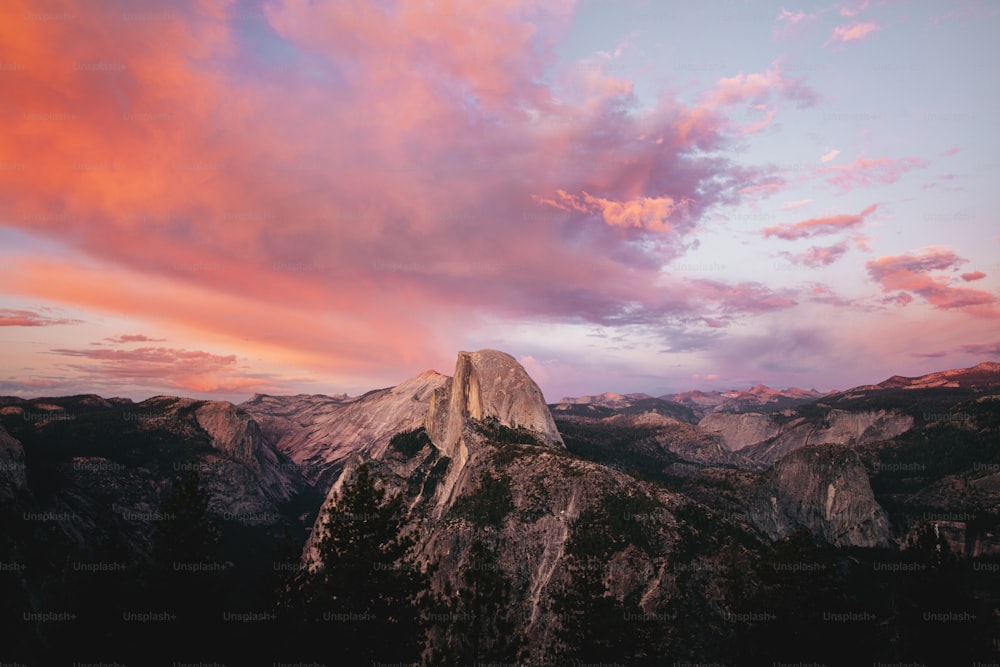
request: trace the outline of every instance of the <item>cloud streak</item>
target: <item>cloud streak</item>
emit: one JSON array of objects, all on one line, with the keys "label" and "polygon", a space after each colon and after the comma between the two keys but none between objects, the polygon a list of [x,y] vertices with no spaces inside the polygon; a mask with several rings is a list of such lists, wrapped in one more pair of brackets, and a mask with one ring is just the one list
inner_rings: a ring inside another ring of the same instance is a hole
[{"label": "cloud streak", "polygon": [[0,327],[16,326],[27,327],[36,327],[81,324],[83,320],[63,318],[56,318],[30,310],[6,309],[0,309]]},{"label": "cloud streak", "polygon": [[830,37],[824,45],[825,46],[832,44],[844,44],[849,42],[862,40],[870,34],[880,30],[879,24],[873,22],[858,22],[851,24],[847,24],[835,27]]},{"label": "cloud streak", "polygon": [[762,233],[765,238],[775,237],[787,240],[795,240],[814,237],[820,235],[831,234],[853,229],[865,222],[866,218],[876,211],[877,205],[873,204],[867,207],[857,214],[846,214],[817,218],[811,218],[800,222],[771,226],[763,229]]},{"label": "cloud streak", "polygon": [[929,163],[919,158],[911,156],[897,159],[889,158],[859,158],[849,165],[836,165],[818,169],[817,172],[822,175],[828,175],[827,181],[845,193],[857,187],[869,187],[877,185],[888,185],[894,183],[903,175],[911,170],[926,168]]}]

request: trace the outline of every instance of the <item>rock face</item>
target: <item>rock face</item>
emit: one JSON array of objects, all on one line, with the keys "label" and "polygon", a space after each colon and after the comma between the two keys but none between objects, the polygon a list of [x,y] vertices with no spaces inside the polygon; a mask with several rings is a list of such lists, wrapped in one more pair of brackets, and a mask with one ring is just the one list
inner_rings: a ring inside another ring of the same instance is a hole
[{"label": "rock face", "polygon": [[13,499],[19,493],[27,489],[27,483],[24,460],[24,451],[21,443],[10,435],[4,428],[0,425],[0,501]]},{"label": "rock face", "polygon": [[771,418],[771,415],[763,413],[709,413],[699,423],[699,428],[706,432],[719,435],[731,451],[736,451],[750,445],[765,441],[778,435],[782,430],[782,425]]},{"label": "rock face", "polygon": [[876,500],[865,467],[855,450],[835,445],[821,445],[802,448],[786,456],[763,474],[740,470],[710,469],[701,472],[686,490],[690,496],[751,525],[770,540],[784,539],[804,527],[816,537],[839,547],[887,547],[894,543],[887,514]]},{"label": "rock face", "polygon": [[444,505],[450,498],[455,485],[469,457],[469,432],[472,420],[482,422],[495,419],[502,427],[527,429],[541,442],[564,449],[564,444],[540,389],[523,368],[511,355],[494,350],[482,350],[474,352],[459,352],[454,375],[435,391],[426,416],[425,425],[429,437],[442,454],[452,459],[440,496],[440,505]]},{"label": "rock face", "polygon": [[733,413],[752,412],[771,412],[790,408],[817,400],[825,395],[815,390],[805,390],[794,387],[781,390],[773,389],[761,384],[759,384],[747,390],[716,391],[704,392],[695,390],[681,393],[664,395],[659,398],[689,406],[701,416],[717,412]]},{"label": "rock face", "polygon": [[[428,371],[388,391],[400,396],[409,396],[416,405],[426,405],[421,423],[396,420],[380,426],[383,444],[366,450],[356,449],[352,461],[357,464],[364,454],[376,461],[393,457],[386,447],[393,434],[423,425],[435,449],[434,462],[448,460],[446,471],[433,496],[438,518],[444,513],[464,487],[472,483],[472,474],[466,465],[485,438],[475,425],[493,424],[526,434],[526,439],[561,450],[565,447],[541,391],[524,369],[511,355],[494,350],[459,353],[454,376],[448,377]],[[308,542],[304,549],[304,563],[314,565],[317,559],[316,541],[324,529],[326,511],[333,503],[345,477],[351,476],[356,466],[348,463],[340,476],[330,489]],[[396,465],[389,476],[399,483],[415,473],[413,467]],[[427,390],[436,384],[430,396]]]},{"label": "rock face", "polygon": [[815,444],[835,444],[853,446],[890,439],[907,431],[914,426],[914,417],[895,410],[852,410],[828,409],[819,417],[805,417],[793,410],[776,413],[746,413],[742,414],[716,413],[706,415],[698,425],[702,430],[719,435],[732,451],[740,451],[746,458],[759,463],[770,464],[796,449]]},{"label": "rock face", "polygon": [[308,482],[324,495],[329,491],[349,458],[358,452],[373,456],[381,455],[394,433],[423,426],[433,394],[450,379],[434,371],[426,371],[392,388],[376,390],[357,398],[316,396],[299,396],[277,397],[258,395],[239,406],[260,421],[266,438],[297,465]]},{"label": "rock face", "polygon": [[777,462],[768,475],[768,486],[773,489],[779,508],[796,524],[807,527],[818,537],[836,546],[883,547],[890,545],[892,540],[887,513],[875,500],[867,472],[856,452],[836,445],[827,445],[799,449]]},{"label": "rock face", "polygon": [[231,517],[245,524],[272,523],[279,519],[278,505],[289,500],[302,489],[304,482],[296,466],[266,442],[256,421],[246,412],[228,402],[207,401],[167,396],[158,396],[138,404],[132,414],[136,426],[142,431],[166,430],[185,440],[195,441],[206,437],[214,453],[205,453],[197,464],[188,461],[174,471],[195,467],[199,470],[202,482],[210,495],[209,510],[220,516]]},{"label": "rock face", "polygon": [[265,445],[259,425],[246,413],[227,402],[208,402],[195,409],[195,415],[198,423],[212,439],[213,445],[233,459],[248,466],[269,497],[282,501],[288,500],[298,489],[298,485],[292,479],[298,475],[291,475],[286,460],[280,460],[278,454],[272,447]]},{"label": "rock face", "polygon": [[440,389],[436,390],[427,415],[426,426],[428,434],[445,455],[453,456],[465,424],[470,419],[481,421],[492,418],[508,428],[526,428],[552,445],[563,446],[563,442],[540,390],[521,365],[511,355],[493,350],[481,350],[476,352],[459,352],[454,375]]}]

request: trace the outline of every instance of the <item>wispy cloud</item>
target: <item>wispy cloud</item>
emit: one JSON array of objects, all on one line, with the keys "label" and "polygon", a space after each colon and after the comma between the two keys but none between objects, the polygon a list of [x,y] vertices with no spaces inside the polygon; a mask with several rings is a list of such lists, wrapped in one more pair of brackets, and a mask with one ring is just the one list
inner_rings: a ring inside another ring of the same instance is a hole
[{"label": "wispy cloud", "polygon": [[800,10],[793,12],[783,8],[777,15],[775,19],[775,24],[772,30],[773,38],[777,40],[787,38],[794,35],[807,25],[813,23],[817,17],[817,13],[810,13]]},{"label": "wispy cloud", "polygon": [[858,22],[851,24],[847,24],[835,27],[830,37],[824,45],[825,46],[832,44],[844,44],[863,39],[870,34],[880,30],[879,24],[872,22]]},{"label": "wispy cloud", "polygon": [[984,356],[1000,356],[1000,341],[988,343],[965,344],[961,346],[961,350],[966,353]]},{"label": "wispy cloud", "polygon": [[152,338],[142,334],[126,334],[117,336],[103,339],[108,342],[117,343],[156,342],[164,342],[165,339]]},{"label": "wispy cloud", "polygon": [[81,324],[83,320],[54,317],[31,310],[5,309],[0,309],[0,327],[7,326],[39,327],[44,326],[51,326]]},{"label": "wispy cloud", "polygon": [[825,163],[831,161],[837,157],[842,151],[835,149],[829,149],[825,154],[821,156],[820,160]]},{"label": "wispy cloud", "polygon": [[272,389],[277,386],[273,379],[252,373],[238,365],[236,355],[219,355],[203,351],[158,347],[143,347],[132,349],[71,349],[59,348],[50,350],[50,354],[85,360],[89,363],[77,363],[69,365],[78,379],[87,379],[102,386],[126,385],[152,387],[189,392],[230,394],[236,392],[247,392]]},{"label": "wispy cloud", "polygon": [[868,7],[870,3],[870,0],[863,0],[859,3],[855,3],[854,5],[844,5],[839,8],[839,14],[843,17],[851,17],[855,16]]},{"label": "wispy cloud", "polygon": [[829,265],[835,262],[849,250],[849,245],[847,241],[842,241],[838,243],[830,246],[813,246],[803,252],[799,253],[782,252],[779,254],[793,263],[807,266],[812,268],[816,268]]},{"label": "wispy cloud", "polygon": [[747,73],[741,72],[731,77],[719,79],[711,90],[704,96],[704,103],[713,107],[740,103],[755,104],[763,104],[773,99],[785,99],[795,102],[798,107],[812,107],[818,102],[818,95],[804,80],[790,77],[784,73],[779,63],[775,62],[767,71],[760,73],[755,72]]},{"label": "wispy cloud", "polygon": [[764,237],[776,237],[788,240],[794,240],[839,232],[856,227],[862,224],[868,216],[875,212],[877,205],[873,204],[863,210],[858,214],[845,214],[816,218],[812,218],[798,222],[767,227],[761,230]]},{"label": "wispy cloud", "polygon": [[849,165],[835,165],[818,169],[818,173],[828,175],[827,181],[838,188],[843,192],[847,192],[857,187],[867,187],[877,185],[886,185],[894,183],[904,174],[912,170],[926,168],[929,163],[917,157],[910,156],[897,159],[889,158],[859,158]]}]

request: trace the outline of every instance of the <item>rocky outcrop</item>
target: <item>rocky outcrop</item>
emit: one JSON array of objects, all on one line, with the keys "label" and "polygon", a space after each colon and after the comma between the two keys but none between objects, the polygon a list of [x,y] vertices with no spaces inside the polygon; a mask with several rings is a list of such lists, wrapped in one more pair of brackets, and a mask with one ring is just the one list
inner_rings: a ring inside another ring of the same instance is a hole
[{"label": "rocky outcrop", "polygon": [[714,391],[704,392],[695,390],[681,393],[664,395],[659,398],[689,406],[700,416],[718,412],[730,413],[759,412],[764,413],[787,409],[817,400],[825,395],[821,392],[793,387],[782,390],[773,389],[761,384],[746,390]]},{"label": "rocky outcrop", "polygon": [[[688,610],[721,625],[734,600],[728,600],[730,571],[723,561],[720,534],[745,536],[744,544],[756,541],[747,528],[720,516],[717,520],[733,532],[717,531],[699,521],[705,509],[676,492],[600,464],[571,457],[561,447],[525,446],[487,442],[468,430],[461,436],[468,446],[468,457],[443,512],[438,505],[439,495],[415,497],[416,490],[426,486],[423,463],[414,468],[422,457],[432,460],[441,454],[429,446],[409,460],[390,450],[380,459],[368,461],[373,476],[389,495],[402,494],[409,509],[406,529],[415,540],[414,555],[420,564],[435,564],[431,585],[438,594],[461,587],[470,568],[485,567],[510,582],[509,595],[501,611],[512,624],[511,633],[523,639],[528,656],[524,664],[558,664],[547,651],[566,616],[558,614],[561,594],[579,578],[582,570],[600,571],[608,591],[624,613],[644,615],[656,633],[672,633],[673,605],[678,599],[690,600]],[[471,511],[486,476],[509,490],[509,500],[491,508],[489,521]],[[471,544],[478,539],[492,543],[496,559],[484,564],[471,561]],[[319,522],[302,557],[306,568],[318,567],[316,541],[322,529]],[[688,574],[692,572],[709,573],[721,584],[709,588]],[[596,555],[580,546],[595,541],[610,548],[606,556]],[[356,463],[352,459],[335,488],[352,477]]]},{"label": "rocky outcrop", "polygon": [[563,442],[540,390],[521,365],[510,355],[494,350],[482,350],[475,352],[459,352],[454,376],[435,392],[426,420],[427,433],[446,456],[453,456],[464,427],[468,420],[482,421],[493,418],[506,427],[527,429],[549,444],[563,447]]},{"label": "rocky outcrop", "polygon": [[891,545],[893,541],[887,514],[876,500],[865,467],[855,450],[835,445],[822,445],[802,448],[786,456],[765,473],[759,474],[741,470],[710,469],[701,472],[685,490],[691,497],[723,511],[730,517],[746,522],[770,540],[782,539],[805,527],[816,537],[837,546],[882,547]]},{"label": "rocky outcrop", "polygon": [[195,409],[195,415],[198,423],[212,439],[215,447],[236,461],[245,464],[256,481],[263,487],[271,498],[281,501],[288,500],[297,490],[297,484],[292,480],[298,477],[297,471],[290,469],[289,462],[272,447],[264,442],[259,425],[246,413],[227,402],[208,402]]},{"label": "rocky outcrop", "polygon": [[12,436],[0,425],[0,501],[12,500],[21,492],[27,489],[23,447],[19,441]]},{"label": "rocky outcrop", "polygon": [[698,425],[703,431],[720,436],[731,451],[736,451],[748,446],[773,438],[781,433],[782,425],[769,414],[761,413],[710,413],[701,420]]},{"label": "rocky outcrop", "polygon": [[[388,442],[395,433],[423,425],[433,445],[435,460],[449,459],[446,470],[430,501],[434,502],[437,517],[443,516],[465,484],[473,481],[467,465],[472,454],[490,439],[483,431],[497,426],[524,433],[527,441],[564,450],[564,444],[538,386],[516,360],[508,354],[493,350],[459,353],[454,376],[448,377],[429,371],[387,391],[396,396],[409,396],[415,405],[426,405],[421,422],[389,420],[390,430],[382,422],[378,426],[384,433],[380,446],[354,449],[352,460],[330,489],[304,552],[305,562],[312,564],[316,561],[316,540],[325,526],[326,511],[333,503],[345,477],[352,475],[357,463],[364,459],[387,462],[393,453],[387,450]],[[406,479],[414,473],[412,466],[397,461],[382,478],[398,492]]]},{"label": "rocky outcrop", "polygon": [[435,391],[425,421],[427,433],[437,448],[452,461],[439,493],[439,507],[443,507],[450,498],[469,456],[469,443],[474,439],[470,431],[473,423],[495,420],[502,427],[528,430],[537,441],[564,449],[564,444],[540,389],[520,364],[510,355],[494,350],[481,350],[474,352],[459,352],[454,375]]},{"label": "rocky outcrop", "polygon": [[890,545],[892,540],[888,517],[883,508],[876,502],[866,469],[855,451],[834,445],[802,448],[778,461],[769,473],[766,487],[773,489],[778,508],[794,523],[808,528],[818,537],[836,546],[882,547]]},{"label": "rocky outcrop", "polygon": [[910,430],[914,424],[913,416],[894,410],[854,410],[826,409],[820,415],[807,417],[794,410],[766,414],[756,413],[735,414],[717,413],[707,415],[699,424],[700,428],[720,436],[733,451],[740,451],[745,458],[758,463],[771,464],[793,451],[809,445],[834,444],[853,446],[890,439]]},{"label": "rocky outcrop", "polygon": [[[194,460],[175,461],[170,472],[173,477],[189,470],[198,470],[202,484],[210,496],[209,510],[218,517],[249,525],[277,523],[281,518],[278,507],[298,494],[306,484],[296,466],[266,441],[258,424],[249,414],[231,403],[222,401],[207,401],[159,395],[135,405],[127,414],[127,418],[138,430],[148,432],[167,431],[192,444],[206,440],[212,451],[201,451]],[[93,486],[91,466],[84,466],[79,470],[78,483]]]},{"label": "rocky outcrop", "polygon": [[294,462],[308,482],[324,495],[328,492],[352,455],[360,453],[370,456],[380,456],[394,434],[423,425],[434,392],[446,383],[448,377],[434,371],[426,371],[392,388],[376,390],[357,398],[316,396],[297,396],[279,397],[258,395],[240,406],[262,423],[263,431],[271,443]]}]

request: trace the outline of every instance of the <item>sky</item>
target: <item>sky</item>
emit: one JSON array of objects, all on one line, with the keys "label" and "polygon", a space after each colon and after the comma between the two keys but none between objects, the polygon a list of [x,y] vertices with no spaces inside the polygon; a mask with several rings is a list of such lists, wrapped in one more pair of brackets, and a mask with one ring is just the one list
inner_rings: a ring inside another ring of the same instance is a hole
[{"label": "sky", "polygon": [[798,386],[826,391],[1000,359],[1000,85],[1000,7],[994,2],[867,0],[797,3],[732,0],[335,0],[130,0],[73,1],[4,0],[0,31],[0,394],[28,397],[88,393],[135,398],[167,394],[240,401],[255,393],[359,393],[400,382],[429,368],[451,375],[457,351],[496,348],[516,356],[552,401],[566,395]]}]

